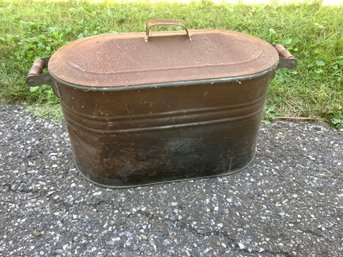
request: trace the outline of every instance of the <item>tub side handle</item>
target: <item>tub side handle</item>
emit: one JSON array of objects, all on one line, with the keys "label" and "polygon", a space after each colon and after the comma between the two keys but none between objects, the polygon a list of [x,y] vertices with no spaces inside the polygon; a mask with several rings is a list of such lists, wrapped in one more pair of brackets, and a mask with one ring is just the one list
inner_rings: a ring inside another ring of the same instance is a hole
[{"label": "tub side handle", "polygon": [[29,86],[38,86],[46,84],[50,84],[52,80],[52,78],[48,72],[47,73],[43,73],[43,69],[47,68],[50,57],[42,57],[44,58],[40,58],[35,61],[34,62],[29,72],[27,77],[26,82]]},{"label": "tub side handle", "polygon": [[274,47],[278,53],[279,55],[279,61],[278,68],[285,68],[292,69],[296,67],[297,65],[297,60],[283,45],[279,44],[275,44]]}]

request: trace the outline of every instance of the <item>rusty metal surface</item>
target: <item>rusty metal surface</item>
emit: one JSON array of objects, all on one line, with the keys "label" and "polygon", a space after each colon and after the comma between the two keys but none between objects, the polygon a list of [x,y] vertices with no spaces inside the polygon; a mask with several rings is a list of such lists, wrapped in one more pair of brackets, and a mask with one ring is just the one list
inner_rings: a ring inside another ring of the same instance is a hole
[{"label": "rusty metal surface", "polygon": [[156,84],[170,82],[249,76],[269,69],[278,63],[279,58],[277,53],[271,45],[261,39],[237,32],[229,31],[201,30],[191,32],[192,41],[178,32],[156,32],[147,43],[144,39],[145,33],[133,33],[114,35],[101,35],[75,41],[61,48],[51,57],[48,68],[54,78],[69,84],[80,85],[92,87],[107,87],[141,85]]},{"label": "rusty metal surface", "polygon": [[104,186],[117,187],[135,186],[150,183],[218,175],[225,173],[231,173],[246,166],[254,157],[257,136],[268,85],[274,74],[273,72],[254,80],[240,81],[235,82],[192,86],[181,88],[177,87],[151,88],[118,92],[94,92],[81,90],[59,84],[62,101],[62,107],[70,135],[74,156],[74,160],[78,168],[88,179]]}]

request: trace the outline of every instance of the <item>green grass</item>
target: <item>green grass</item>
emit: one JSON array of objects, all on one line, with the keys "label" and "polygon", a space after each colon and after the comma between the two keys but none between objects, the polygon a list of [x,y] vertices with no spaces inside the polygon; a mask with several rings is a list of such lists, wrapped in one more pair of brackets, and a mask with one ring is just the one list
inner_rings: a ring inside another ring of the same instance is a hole
[{"label": "green grass", "polygon": [[[299,64],[295,70],[279,70],[269,90],[266,112],[270,119],[280,116],[305,117],[325,119],[337,127],[343,126],[343,7],[321,7],[317,4],[311,5],[291,5],[278,7],[259,5],[250,6],[225,4],[217,5],[207,1],[195,2],[190,4],[168,3],[149,4],[144,2],[131,4],[121,3],[105,3],[97,4],[82,2],[59,3],[20,1],[8,2],[0,0],[0,96],[2,101],[34,103],[36,111],[39,106],[49,106],[51,111],[58,100],[47,86],[30,90],[25,84],[26,74],[35,58],[50,55],[59,47],[78,38],[101,33],[144,31],[146,21],[160,18],[177,19],[185,21],[190,29],[214,28],[236,30],[255,35],[272,43],[282,43],[298,58]],[[47,114],[48,108],[43,107],[36,113]]]}]

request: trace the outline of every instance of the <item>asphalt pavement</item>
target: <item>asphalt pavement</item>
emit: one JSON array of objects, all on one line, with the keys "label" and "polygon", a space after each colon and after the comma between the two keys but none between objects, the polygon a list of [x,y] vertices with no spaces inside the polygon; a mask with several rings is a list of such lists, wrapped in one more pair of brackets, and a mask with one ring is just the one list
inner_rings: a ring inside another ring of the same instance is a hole
[{"label": "asphalt pavement", "polygon": [[0,256],[179,256],[307,256],[343,256],[343,130],[338,131],[322,124],[299,122],[277,122],[260,128],[256,158],[248,167],[237,174],[215,178],[193,180],[127,189],[109,189],[98,187],[87,181],[80,175],[73,164],[69,138],[65,124],[31,116],[23,105],[0,105]]}]

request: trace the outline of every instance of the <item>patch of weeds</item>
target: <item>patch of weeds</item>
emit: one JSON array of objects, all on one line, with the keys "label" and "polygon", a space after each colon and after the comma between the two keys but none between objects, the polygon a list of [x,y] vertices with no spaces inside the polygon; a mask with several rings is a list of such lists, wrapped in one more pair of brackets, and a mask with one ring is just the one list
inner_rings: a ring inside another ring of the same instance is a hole
[{"label": "patch of weeds", "polygon": [[42,104],[37,103],[30,105],[28,108],[28,110],[33,116],[40,117],[48,118],[56,122],[61,122],[63,119],[63,114],[61,109],[60,104],[56,104],[46,103]]},{"label": "patch of weeds", "polygon": [[343,107],[342,107],[336,112],[335,113],[334,117],[330,120],[333,126],[338,129],[343,128]]},{"label": "patch of weeds", "polygon": [[275,105],[269,105],[271,106],[266,106],[263,119],[262,118],[262,123],[267,125],[271,123],[277,119],[277,118],[281,116],[281,113],[277,111],[277,109]]},{"label": "patch of weeds", "polygon": [[21,28],[26,31],[24,37],[17,42],[17,49],[14,54],[13,58],[14,58],[18,61],[26,63],[26,62],[30,63],[37,58],[46,57],[50,55],[60,47],[64,45],[68,42],[67,38],[70,33],[72,29],[70,27],[54,26],[48,26],[44,23],[36,25],[38,24],[31,22],[21,21],[20,24]]},{"label": "patch of weeds", "polygon": [[29,91],[31,92],[30,96],[30,100],[38,104],[50,103],[50,104],[54,105],[59,103],[59,99],[58,98],[54,93],[52,89],[49,85],[43,85],[39,86],[29,87]]}]

